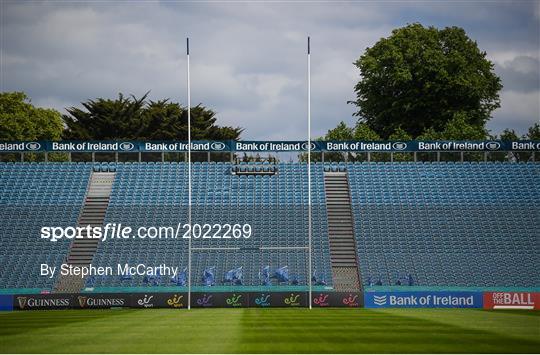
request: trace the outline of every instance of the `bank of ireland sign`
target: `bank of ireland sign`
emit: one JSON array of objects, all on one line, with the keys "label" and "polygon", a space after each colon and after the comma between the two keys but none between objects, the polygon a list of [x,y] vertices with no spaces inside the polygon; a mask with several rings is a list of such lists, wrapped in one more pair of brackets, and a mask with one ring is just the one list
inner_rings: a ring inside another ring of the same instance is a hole
[{"label": "bank of ireland sign", "polygon": [[365,307],[368,308],[483,308],[483,296],[482,292],[471,292],[465,291],[461,292],[441,291],[436,291],[432,292],[426,291],[420,292],[366,292],[364,295]]}]

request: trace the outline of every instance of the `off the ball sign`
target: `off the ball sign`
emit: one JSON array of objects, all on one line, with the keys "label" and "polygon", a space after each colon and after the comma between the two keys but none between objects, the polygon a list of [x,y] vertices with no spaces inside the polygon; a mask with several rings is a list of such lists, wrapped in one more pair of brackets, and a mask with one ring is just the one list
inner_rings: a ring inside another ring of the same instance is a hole
[{"label": "off the ball sign", "polygon": [[540,293],[528,292],[484,292],[484,309],[540,309]]}]

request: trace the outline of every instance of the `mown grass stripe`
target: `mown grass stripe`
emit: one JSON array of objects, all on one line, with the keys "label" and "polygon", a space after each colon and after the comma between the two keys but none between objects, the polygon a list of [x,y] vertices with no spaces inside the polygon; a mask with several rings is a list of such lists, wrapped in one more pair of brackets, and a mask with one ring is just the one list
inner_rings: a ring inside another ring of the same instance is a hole
[{"label": "mown grass stripe", "polygon": [[397,310],[339,309],[213,309],[174,310],[159,309],[141,310],[94,310],[38,311],[3,313],[0,317],[0,351],[4,353],[41,353],[45,352],[76,353],[228,353],[236,352],[251,353],[330,353],[393,352],[408,353],[419,352],[450,353],[527,353],[536,352],[540,347],[540,312],[493,312],[473,310],[435,310],[401,309]]}]

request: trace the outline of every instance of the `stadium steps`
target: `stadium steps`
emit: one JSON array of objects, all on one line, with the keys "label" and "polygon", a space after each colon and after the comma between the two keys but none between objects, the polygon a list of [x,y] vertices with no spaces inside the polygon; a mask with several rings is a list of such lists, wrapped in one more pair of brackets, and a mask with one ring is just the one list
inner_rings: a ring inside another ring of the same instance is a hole
[{"label": "stadium steps", "polygon": [[352,291],[359,290],[361,284],[359,279],[355,237],[354,236],[354,224],[352,215],[350,194],[347,173],[345,172],[324,172],[324,179],[326,202],[326,206],[328,218],[328,231],[333,282],[334,288],[338,291]]},{"label": "stadium steps", "polygon": [[[82,210],[78,220],[78,227],[89,227],[102,226],[105,219],[106,211],[108,206],[115,174],[110,172],[93,172],[89,182],[88,190]],[[81,233],[84,239],[74,239],[71,245],[65,263],[75,266],[88,266],[92,261],[96,252],[99,243],[99,239],[89,239],[86,230]],[[69,293],[80,292],[84,285],[84,279],[79,276],[71,275],[60,275],[55,286],[55,292],[62,293]]]}]

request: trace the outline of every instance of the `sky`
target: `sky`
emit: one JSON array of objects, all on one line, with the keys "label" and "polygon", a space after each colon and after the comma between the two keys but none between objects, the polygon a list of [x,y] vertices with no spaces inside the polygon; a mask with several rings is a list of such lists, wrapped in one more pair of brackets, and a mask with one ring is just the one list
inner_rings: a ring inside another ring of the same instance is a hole
[{"label": "sky", "polygon": [[64,113],[66,107],[79,106],[81,102],[99,97],[116,98],[119,93],[141,96],[150,90],[149,99],[166,99],[187,104],[185,38],[190,37],[191,95],[193,105],[201,103],[217,112],[218,124],[244,127],[242,138],[248,140],[299,140],[307,137],[307,82],[306,37],[311,36],[311,90],[312,136],[319,137],[342,121],[350,125],[355,123],[355,106],[346,102],[355,98],[354,87],[361,74],[353,64],[367,48],[391,34],[392,29],[416,22],[439,28],[461,26],[494,64],[504,86],[501,92],[501,107],[494,112],[488,126],[492,133],[498,133],[505,128],[513,128],[520,134],[540,119],[540,1],[337,1],[255,2],[117,1],[1,1],[0,91],[25,91],[37,106],[55,108]]}]

